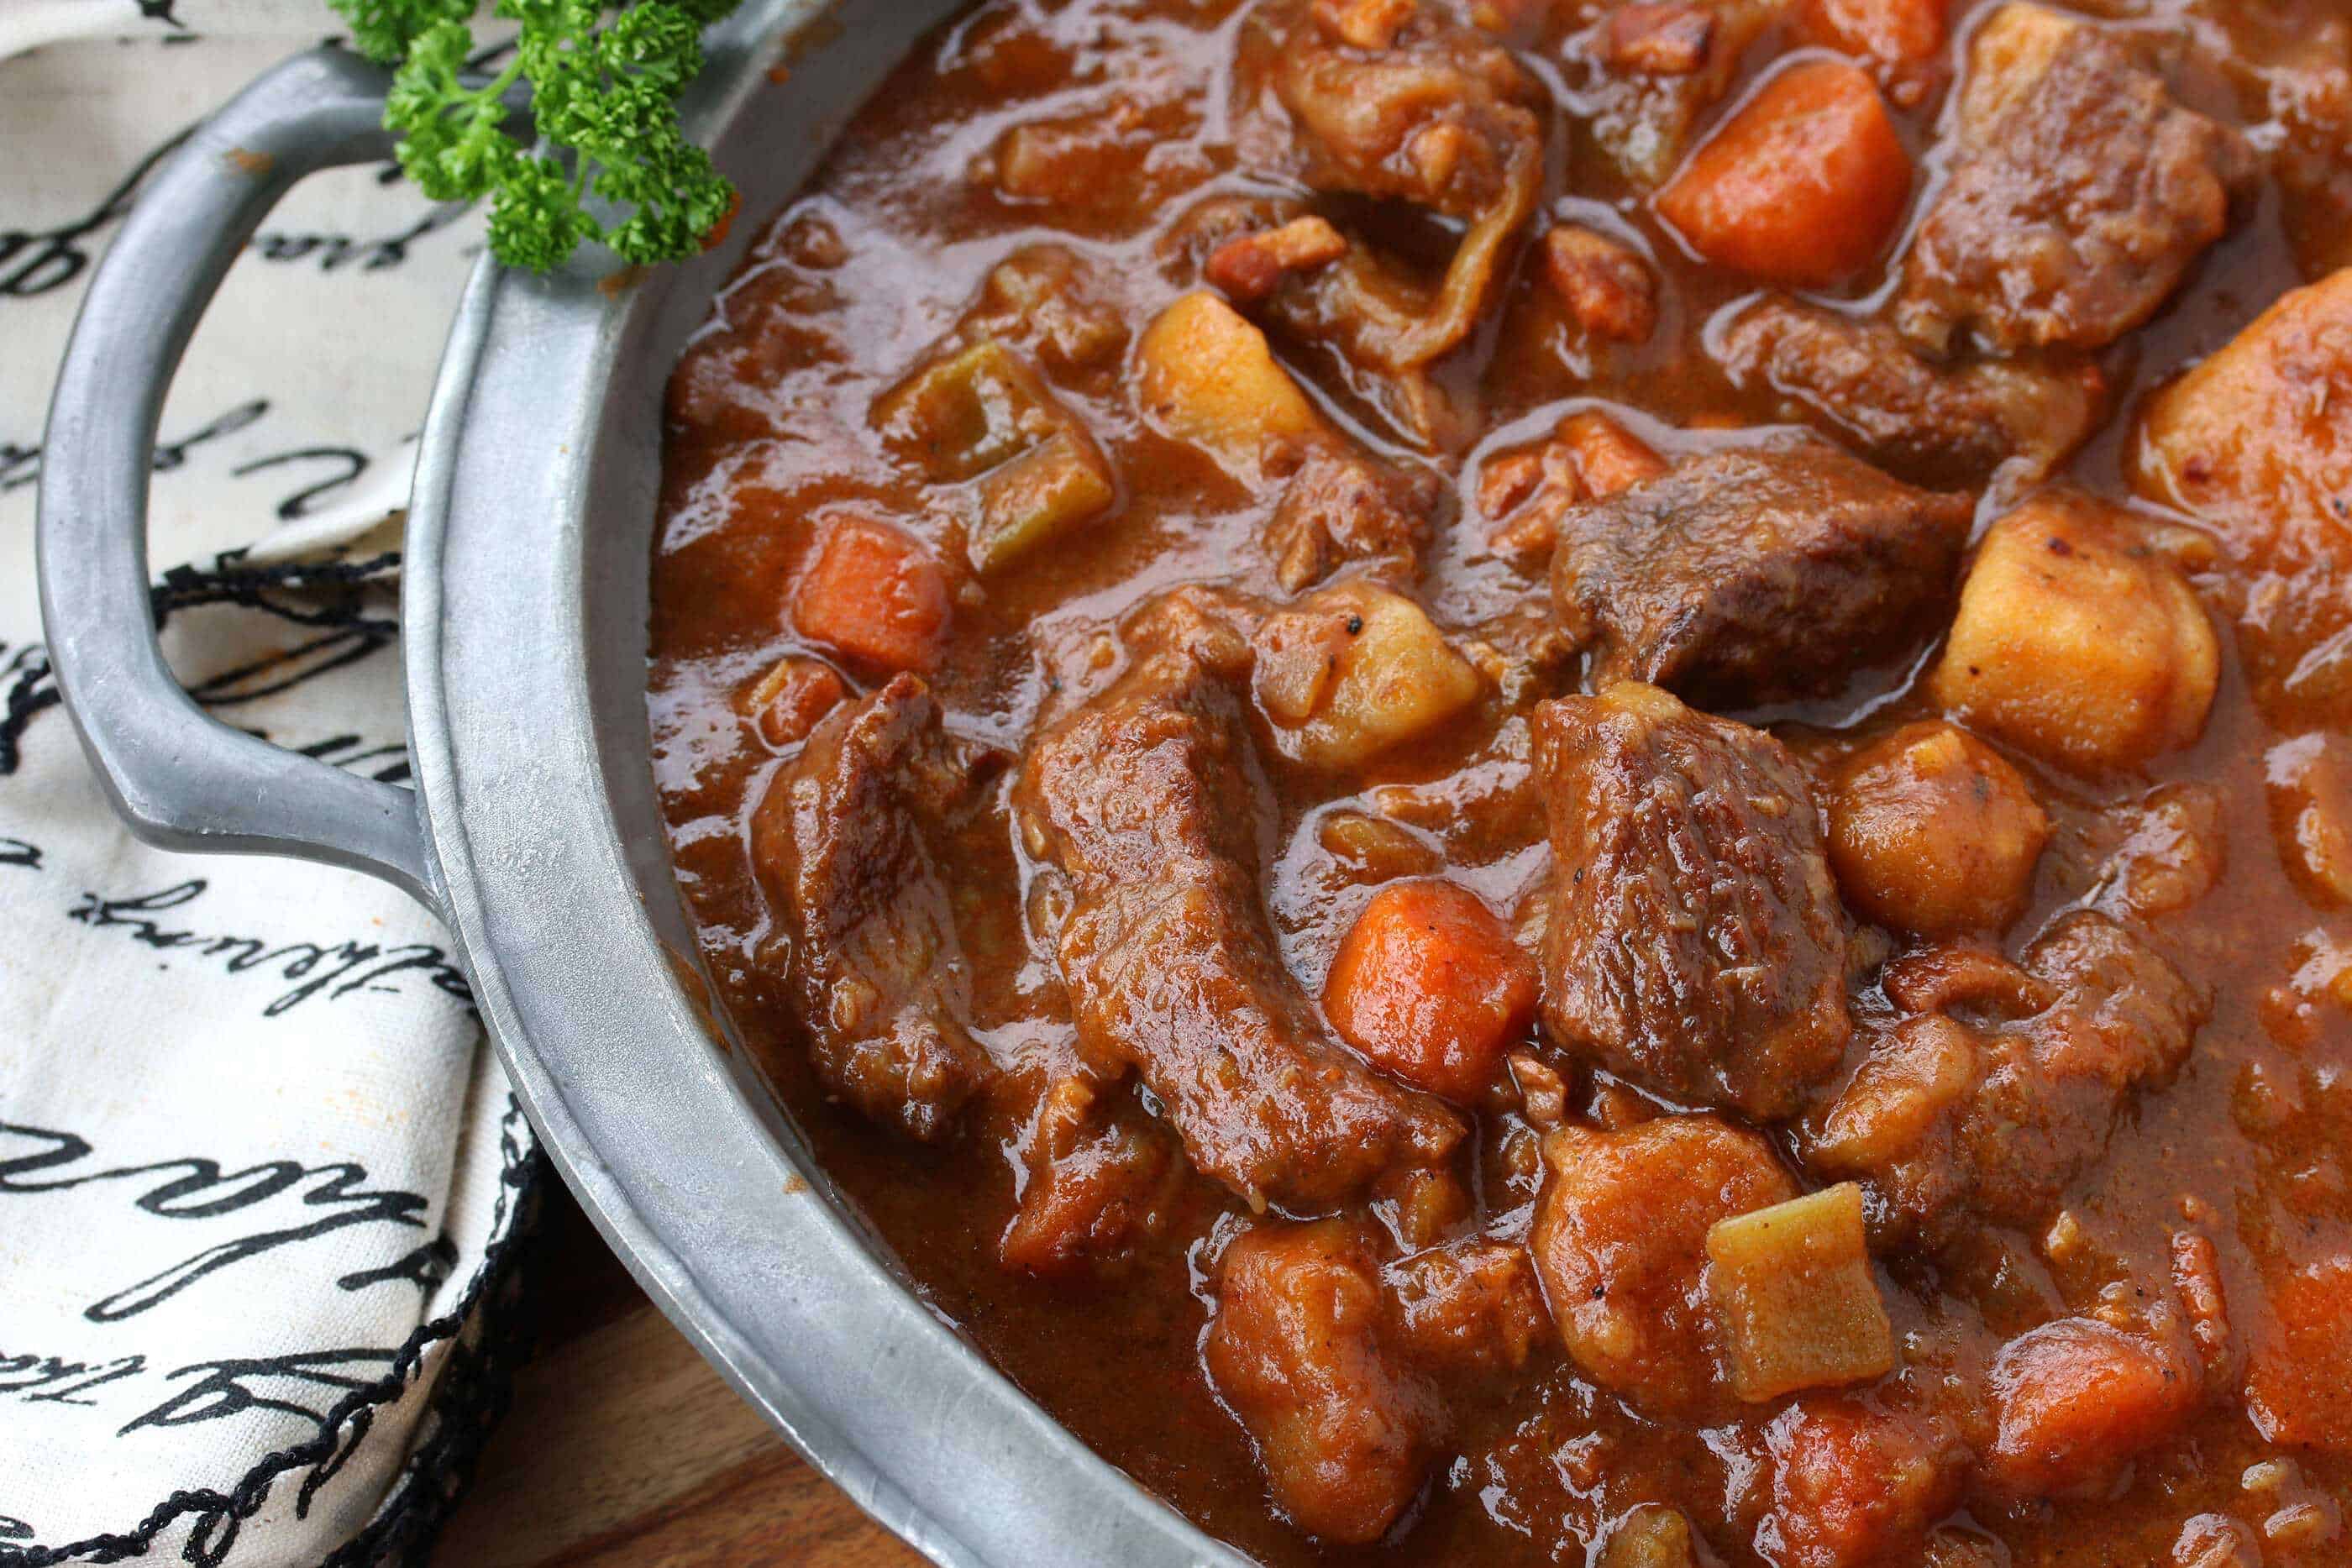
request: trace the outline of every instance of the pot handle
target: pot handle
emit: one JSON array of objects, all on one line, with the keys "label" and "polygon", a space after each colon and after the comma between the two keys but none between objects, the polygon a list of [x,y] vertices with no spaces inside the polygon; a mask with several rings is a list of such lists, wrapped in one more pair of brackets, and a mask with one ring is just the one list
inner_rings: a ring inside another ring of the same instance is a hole
[{"label": "pot handle", "polygon": [[389,157],[394,143],[381,125],[387,73],[341,49],[323,47],[278,66],[194,131],[140,197],[90,281],[58,373],[45,439],[37,517],[37,573],[50,664],[89,758],[114,806],[143,841],[176,851],[282,854],[358,869],[388,880],[430,905],[432,879],[417,795],[275,747],[205,715],[181,687],[162,658],[151,604],[145,534],[150,477],[163,397],[196,325],[228,268],[283,193],[313,171]]}]

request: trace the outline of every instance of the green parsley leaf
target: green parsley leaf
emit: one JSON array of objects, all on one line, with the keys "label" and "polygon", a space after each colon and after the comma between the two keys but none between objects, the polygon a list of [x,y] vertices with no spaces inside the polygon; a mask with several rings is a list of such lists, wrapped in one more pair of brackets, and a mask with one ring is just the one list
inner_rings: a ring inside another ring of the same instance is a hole
[{"label": "green parsley leaf", "polygon": [[[589,0],[496,0],[491,16],[520,24],[510,59],[495,77],[468,84],[466,65],[475,55],[472,0],[329,0],[351,27],[354,47],[395,69],[383,123],[398,135],[401,167],[426,196],[438,202],[489,199],[488,236],[493,254],[508,265],[544,271],[562,265],[583,241],[602,242],[627,261],[646,264],[692,256],[734,209],[737,193],[680,126],[675,100],[702,68],[701,28],[732,10],[740,0],[630,0],[617,6]],[[540,145],[528,147],[506,131],[507,93],[526,81]],[[625,213],[608,227],[589,212],[589,195]]]}]

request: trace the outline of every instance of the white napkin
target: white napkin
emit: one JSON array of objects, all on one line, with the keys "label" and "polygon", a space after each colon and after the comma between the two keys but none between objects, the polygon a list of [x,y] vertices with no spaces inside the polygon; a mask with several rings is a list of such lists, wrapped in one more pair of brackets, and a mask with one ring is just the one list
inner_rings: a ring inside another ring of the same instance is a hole
[{"label": "white napkin", "polygon": [[[101,799],[46,671],[32,577],[34,499],[49,386],[84,282],[142,178],[180,133],[269,66],[337,31],[322,0],[0,0],[0,1568],[127,1557],[242,1565],[375,1563],[429,1534],[496,1399],[495,1338],[509,1298],[510,1239],[541,1162],[433,918],[394,890],[356,874],[276,860],[179,857],[136,844]],[[166,649],[184,681],[219,718],[375,778],[406,777],[394,576],[413,445],[448,317],[479,244],[473,217],[424,202],[385,167],[319,175],[290,196],[228,278],[166,403],[150,531],[159,585]]]}]

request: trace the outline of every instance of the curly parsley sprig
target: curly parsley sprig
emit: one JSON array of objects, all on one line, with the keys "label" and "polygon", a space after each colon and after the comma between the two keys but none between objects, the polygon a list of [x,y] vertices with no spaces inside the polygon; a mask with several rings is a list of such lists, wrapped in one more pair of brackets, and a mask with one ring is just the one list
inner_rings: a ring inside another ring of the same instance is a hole
[{"label": "curly parsley sprig", "polygon": [[[475,0],[329,0],[350,26],[354,46],[372,58],[396,68],[383,123],[400,137],[400,164],[423,193],[434,201],[490,199],[488,238],[502,263],[544,271],[561,265],[583,241],[601,241],[628,261],[646,264],[690,256],[732,213],[737,194],[678,124],[676,99],[702,68],[701,29],[740,5],[740,0],[631,0],[616,7],[595,0],[497,0],[491,16],[520,24],[511,57],[493,78],[468,83],[464,71],[476,48],[469,25]],[[507,93],[527,80],[539,145],[529,147],[506,131]],[[609,227],[584,204],[591,194],[628,214]]]}]

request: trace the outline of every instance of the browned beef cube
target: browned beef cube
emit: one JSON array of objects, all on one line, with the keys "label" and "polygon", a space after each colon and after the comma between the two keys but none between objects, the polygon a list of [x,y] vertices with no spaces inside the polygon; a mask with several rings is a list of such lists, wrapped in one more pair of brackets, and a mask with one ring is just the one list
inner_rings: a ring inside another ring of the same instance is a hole
[{"label": "browned beef cube", "polygon": [[1145,1113],[1124,1087],[1109,1096],[1086,1076],[1071,1076],[1051,1084],[1040,1102],[1025,1154],[1029,1169],[1015,1217],[1000,1241],[1000,1258],[1007,1267],[1042,1275],[1065,1275],[1106,1268],[1122,1260],[1138,1240],[1161,1233],[1181,1202],[1189,1179],[1180,1149],[1166,1129]]},{"label": "browned beef cube", "polygon": [[[1885,1241],[1916,1237],[1938,1245],[1970,1221],[2030,1226],[2048,1218],[2070,1184],[2098,1163],[2138,1086],[2166,1083],[2187,1058],[2205,1002],[2164,956],[2105,915],[2086,911],[2067,916],[2029,947],[2021,968],[1989,954],[1924,988],[1891,966],[1886,987],[1895,1000],[1967,1009],[1973,1021],[1963,1023],[1940,1010],[1913,1013],[1873,1042],[1869,1054],[1806,1134],[1807,1162],[1825,1176],[1858,1176],[1874,1191],[1874,1228]],[[1930,952],[1898,961],[1901,971],[1949,967]]]},{"label": "browned beef cube", "polygon": [[1328,15],[1293,16],[1272,64],[1272,87],[1295,126],[1309,186],[1409,201],[1461,218],[1491,209],[1541,156],[1540,88],[1503,46],[1480,29],[1454,23],[1433,5],[1376,36],[1354,33]]},{"label": "browned beef cube", "polygon": [[1261,899],[1261,824],[1267,803],[1240,695],[1181,647],[1146,655],[1110,689],[1039,736],[1015,796],[1029,852],[1044,863],[1045,904],[1074,1008],[1081,1053],[1100,1071],[1137,1071],[1160,1101],[1195,1166],[1252,1203],[1312,1209],[1348,1197],[1384,1170],[1439,1163],[1463,1136],[1464,1125],[1435,1099],[1383,1079],[1327,1034],[1301,988],[1284,965]]},{"label": "browned beef cube", "polygon": [[1560,521],[1550,584],[1562,632],[1580,646],[1597,650],[1591,681],[1643,680],[1712,706],[1732,706],[1838,688],[1859,664],[1924,640],[1948,596],[1973,510],[1967,497],[1910,487],[1822,443],[1785,449],[1726,449],[1684,461],[1661,477],[1566,511]]},{"label": "browned beef cube", "polygon": [[1554,867],[1543,950],[1545,1023],[1560,1045],[1683,1103],[1730,1106],[1763,1118],[1795,1110],[1807,1086],[1836,1066],[1851,1030],[1844,988],[1848,923],[1831,880],[1819,816],[1796,762],[1775,738],[1748,727],[1694,711],[1663,690],[1628,682],[1592,696],[1553,700],[1536,709],[1537,770],[1547,800]]},{"label": "browned beef cube", "polygon": [[2085,440],[2105,410],[2104,380],[2091,365],[2067,369],[1996,360],[1952,365],[1924,360],[1893,327],[1779,297],[1767,297],[1740,310],[1712,338],[1717,354],[1735,382],[1794,401],[1809,422],[1885,467],[1925,483],[1979,486],[2001,465],[2016,457],[2035,476],[2047,473]]},{"label": "browned beef cube", "polygon": [[1643,191],[1664,183],[1693,145],[1707,116],[1737,79],[1742,57],[1786,7],[1783,0],[1693,0],[1674,4],[1636,0],[1610,6],[1608,14],[1571,40],[1570,69],[1587,133],[1631,184]]},{"label": "browned beef cube", "polygon": [[1921,225],[1907,261],[1895,319],[1908,336],[1940,351],[1961,330],[2000,351],[2060,344],[2095,350],[2147,320],[2166,300],[2195,258],[2227,229],[2232,199],[2254,176],[2254,156],[2241,134],[2175,102],[2162,79],[2101,27],[2028,3],[2001,6],[1974,36],[1958,116],[1958,149],[1948,179]]},{"label": "browned beef cube", "polygon": [[925,1141],[943,1136],[959,1109],[993,1072],[990,1059],[967,1032],[971,981],[937,862],[943,822],[970,774],[943,732],[938,705],[920,679],[902,674],[875,694],[834,710],[770,786],[752,820],[751,854],[789,947],[788,973],[815,1070],[828,1089],[870,1117]]}]

